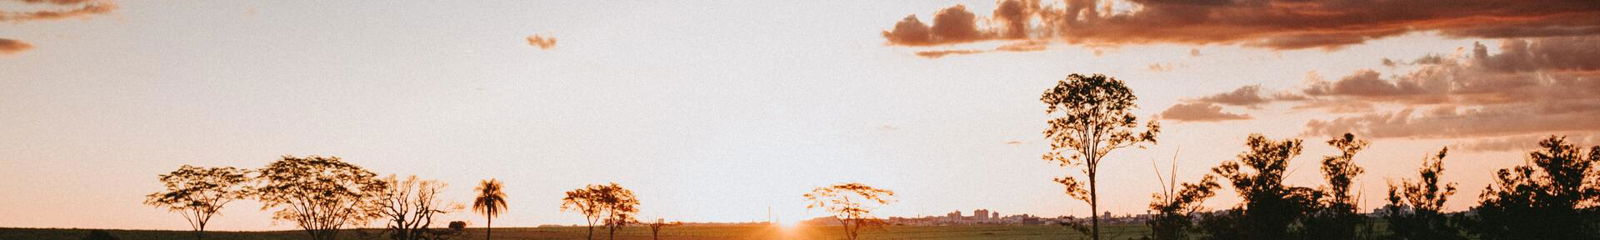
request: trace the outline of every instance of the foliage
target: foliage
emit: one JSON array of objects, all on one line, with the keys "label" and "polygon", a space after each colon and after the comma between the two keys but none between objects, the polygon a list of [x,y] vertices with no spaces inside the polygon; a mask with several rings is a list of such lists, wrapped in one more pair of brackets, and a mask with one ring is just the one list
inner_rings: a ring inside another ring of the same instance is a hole
[{"label": "foliage", "polygon": [[352,164],[341,161],[338,157],[309,156],[305,157],[283,156],[281,160],[272,163],[259,171],[262,184],[255,195],[264,204],[262,209],[282,208],[274,213],[274,219],[280,221],[292,221],[317,240],[332,240],[343,226],[359,226],[382,216],[383,199],[388,186],[383,180],[378,179],[374,173]]},{"label": "foliage", "polygon": [[[1194,214],[1204,209],[1201,202],[1215,195],[1215,189],[1220,188],[1214,175],[1205,175],[1198,183],[1181,183],[1181,191],[1175,180],[1163,185],[1163,192],[1152,195],[1152,201],[1149,206],[1151,210],[1156,211],[1156,216],[1146,222],[1152,233],[1146,238],[1159,240],[1182,239],[1189,239],[1188,233],[1196,227],[1193,221]],[[1176,179],[1174,173],[1169,179]]]},{"label": "foliage", "polygon": [[562,211],[576,211],[584,215],[588,223],[588,239],[593,239],[593,227],[596,222],[603,223],[609,233],[609,238],[614,238],[617,230],[624,228],[629,224],[637,222],[635,216],[638,211],[637,206],[639,202],[632,191],[625,188],[616,183],[611,183],[607,185],[598,185],[592,184],[582,188],[568,191],[563,199]]},{"label": "foliage", "polygon": [[[1216,174],[1228,180],[1242,199],[1239,215],[1224,219],[1238,220],[1237,224],[1215,222],[1207,225],[1220,226],[1228,226],[1232,228],[1206,228],[1212,239],[1290,239],[1290,226],[1303,216],[1309,207],[1315,205],[1322,197],[1322,193],[1313,189],[1301,187],[1290,187],[1283,184],[1284,175],[1289,160],[1299,155],[1302,149],[1300,139],[1291,139],[1280,141],[1274,141],[1253,133],[1247,140],[1247,145],[1251,148],[1247,152],[1239,154],[1238,159],[1225,162],[1211,170]],[[1238,236],[1224,238],[1218,236]]]},{"label": "foliage", "polygon": [[1434,156],[1426,158],[1418,172],[1420,178],[1415,183],[1407,179],[1398,185],[1390,184],[1387,193],[1388,205],[1384,207],[1385,212],[1384,216],[1393,239],[1404,239],[1408,240],[1431,239],[1445,240],[1465,238],[1442,211],[1448,197],[1456,193],[1456,183],[1439,184],[1439,178],[1444,169],[1442,164],[1449,148],[1443,148]]},{"label": "foliage", "polygon": [[664,218],[659,218],[654,222],[648,224],[651,231],[651,235],[652,239],[658,240],[660,236],[660,232],[666,227],[675,226],[679,226],[683,224],[677,221],[669,222],[665,221]]},{"label": "foliage", "polygon": [[474,212],[484,215],[487,218],[485,239],[489,239],[492,235],[492,219],[505,211],[507,207],[506,196],[502,189],[504,185],[496,179],[488,179],[481,182],[475,189],[477,193],[472,208]]},{"label": "foliage", "polygon": [[384,217],[389,218],[385,226],[393,240],[413,240],[438,239],[436,232],[430,230],[434,215],[448,213],[453,210],[458,210],[460,206],[446,206],[443,200],[438,196],[447,185],[435,180],[422,180],[413,175],[401,180],[392,174],[382,180],[389,186],[383,195],[384,204],[381,210]]},{"label": "foliage", "polygon": [[844,183],[825,187],[819,187],[810,192],[803,195],[808,203],[807,209],[821,209],[833,215],[836,220],[840,221],[846,239],[851,240],[858,239],[860,230],[865,226],[876,226],[879,222],[871,215],[872,211],[893,201],[894,191],[876,188],[860,183]]},{"label": "foliage", "polygon": [[1328,182],[1328,187],[1323,191],[1324,201],[1312,207],[1303,223],[1305,237],[1316,239],[1352,239],[1356,237],[1357,227],[1364,224],[1366,217],[1358,213],[1355,197],[1351,192],[1351,186],[1354,179],[1365,171],[1354,163],[1354,155],[1369,145],[1369,141],[1357,139],[1353,134],[1347,133],[1326,142],[1331,146],[1339,150],[1339,154],[1324,157],[1320,167],[1323,175]]},{"label": "foliage", "polygon": [[159,179],[164,185],[166,190],[147,195],[144,204],[157,207],[163,207],[172,212],[178,212],[186,219],[195,233],[197,239],[203,239],[205,229],[211,218],[217,214],[226,204],[238,199],[245,198],[249,194],[247,170],[230,167],[203,168],[183,164],[179,169],[169,173],[159,175]]},{"label": "foliage", "polygon": [[1049,126],[1043,133],[1050,142],[1050,151],[1041,156],[1044,160],[1057,163],[1064,167],[1081,167],[1086,181],[1070,174],[1054,180],[1064,185],[1069,196],[1089,203],[1091,210],[1092,238],[1099,239],[1097,189],[1098,167],[1103,158],[1113,150],[1137,145],[1145,142],[1154,143],[1160,127],[1154,121],[1148,122],[1146,131],[1137,133],[1133,131],[1137,124],[1137,119],[1131,110],[1137,107],[1135,94],[1120,80],[1099,74],[1090,75],[1072,74],[1052,88],[1045,91],[1040,99],[1047,107],[1046,114],[1053,116],[1048,122]]},{"label": "foliage", "polygon": [[1600,173],[1596,166],[1600,159],[1600,146],[1591,148],[1585,157],[1584,151],[1575,145],[1567,143],[1565,137],[1552,136],[1538,143],[1544,150],[1530,153],[1527,162],[1523,165],[1497,171],[1495,182],[1487,187],[1480,196],[1480,205],[1474,209],[1477,215],[1469,229],[1484,239],[1585,239],[1600,235],[1596,225],[1600,217],[1596,215],[1595,206],[1600,198]]}]

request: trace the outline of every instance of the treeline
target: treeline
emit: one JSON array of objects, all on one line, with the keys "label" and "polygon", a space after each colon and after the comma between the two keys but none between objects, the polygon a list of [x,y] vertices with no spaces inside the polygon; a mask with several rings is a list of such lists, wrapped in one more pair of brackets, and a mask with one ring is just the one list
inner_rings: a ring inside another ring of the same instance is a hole
[{"label": "treeline", "polygon": [[[1149,208],[1157,215],[1146,223],[1153,229],[1146,239],[1468,239],[1600,239],[1600,160],[1600,145],[1584,149],[1556,135],[1539,141],[1540,150],[1529,153],[1525,164],[1494,172],[1495,182],[1485,187],[1475,206],[1464,212],[1446,213],[1442,208],[1457,191],[1456,183],[1440,183],[1448,148],[1426,156],[1415,177],[1389,184],[1386,205],[1379,209],[1376,219],[1360,213],[1351,184],[1365,170],[1354,162],[1357,154],[1371,143],[1348,133],[1325,142],[1339,153],[1321,158],[1320,170],[1327,183],[1317,186],[1290,186],[1283,182],[1289,162],[1299,156],[1303,148],[1301,139],[1274,140],[1255,133],[1247,138],[1247,150],[1217,166],[1196,182],[1179,184],[1174,178],[1162,179],[1164,189],[1153,195]],[[1044,160],[1081,171],[1082,175],[1070,175],[1054,180],[1065,185],[1068,195],[1091,205],[1090,226],[1075,226],[1099,240],[1096,184],[1098,166],[1112,150],[1156,143],[1161,126],[1150,120],[1141,131],[1133,113],[1136,97],[1123,81],[1100,74],[1088,75],[1072,74],[1042,94],[1040,99],[1046,106],[1049,127],[1043,133],[1050,142],[1050,151],[1042,155]],[[1236,206],[1218,211],[1204,211],[1201,202],[1216,195],[1223,185],[1230,186],[1242,200]],[[1387,225],[1385,231],[1377,231],[1379,220]]]},{"label": "treeline", "polygon": [[[463,211],[467,207],[459,203],[447,203],[441,195],[447,183],[411,176],[400,178],[392,174],[385,177],[335,157],[310,156],[304,157],[284,156],[260,169],[247,169],[231,167],[198,167],[185,165],[174,171],[158,176],[166,190],[147,195],[145,204],[166,209],[180,214],[188,221],[197,239],[203,239],[208,222],[228,203],[239,200],[256,200],[263,204],[262,211],[272,210],[273,221],[290,223],[302,229],[312,240],[335,240],[343,228],[365,226],[376,221],[383,221],[384,229],[379,235],[395,240],[433,240],[464,237],[466,222],[457,221],[449,222],[446,229],[434,228],[434,215]],[[593,228],[599,223],[615,235],[616,230],[631,224],[648,224],[654,234],[676,224],[659,219],[652,223],[639,222],[636,218],[639,202],[632,191],[614,183],[603,185],[591,185],[570,191],[564,195],[561,210],[577,212],[589,219],[590,239],[594,239]],[[507,211],[506,196],[501,181],[489,178],[476,185],[471,210],[486,217],[485,239],[492,237],[492,219]]]}]

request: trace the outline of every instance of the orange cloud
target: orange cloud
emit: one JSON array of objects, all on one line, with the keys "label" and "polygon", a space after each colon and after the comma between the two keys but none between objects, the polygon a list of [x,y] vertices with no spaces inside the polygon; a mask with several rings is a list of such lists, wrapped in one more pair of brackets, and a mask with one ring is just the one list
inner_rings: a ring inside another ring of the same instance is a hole
[{"label": "orange cloud", "polygon": [[1251,119],[1249,115],[1224,112],[1221,107],[1210,103],[1180,103],[1166,109],[1159,116],[1164,119],[1180,121],[1203,122],[1211,122],[1233,120],[1242,120]]},{"label": "orange cloud", "polygon": [[17,53],[29,50],[33,48],[31,44],[17,40],[7,39],[0,38],[0,55]]},{"label": "orange cloud", "polygon": [[1113,45],[1158,43],[1211,44],[1232,44],[1273,49],[1298,49],[1317,48],[1330,50],[1371,40],[1418,31],[1437,31],[1447,36],[1501,38],[1600,35],[1600,5],[1588,0],[1558,0],[1531,2],[1520,0],[1421,0],[1399,1],[1368,0],[1336,1],[1267,0],[1259,1],[1200,1],[1130,0],[1134,10],[1122,11],[1114,10],[1110,1],[1066,0],[1062,6],[1041,6],[1037,0],[1000,0],[997,8],[988,20],[976,17],[961,4],[937,12],[932,26],[924,24],[913,15],[904,18],[883,34],[891,46],[936,46],[987,40],[1058,40],[1073,44]]},{"label": "orange cloud", "polygon": [[[95,2],[86,4],[80,7],[68,10],[43,10],[31,12],[0,12],[0,22],[21,22],[47,20],[53,20],[71,18],[106,13],[114,10],[118,7],[113,3],[107,2]],[[49,3],[63,5],[82,3],[87,1],[57,0],[45,1],[39,0],[34,1],[23,1],[26,3]]]},{"label": "orange cloud", "polygon": [[531,35],[526,38],[529,45],[535,46],[541,49],[550,49],[556,47],[556,39],[552,37],[544,37],[537,35]]}]

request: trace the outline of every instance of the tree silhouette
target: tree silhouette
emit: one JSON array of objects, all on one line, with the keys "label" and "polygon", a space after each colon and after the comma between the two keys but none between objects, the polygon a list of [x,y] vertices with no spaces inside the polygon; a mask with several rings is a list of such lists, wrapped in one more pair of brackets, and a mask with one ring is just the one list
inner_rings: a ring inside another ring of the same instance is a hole
[{"label": "tree silhouette", "polygon": [[251,179],[247,176],[247,171],[231,167],[204,168],[187,165],[183,165],[178,169],[169,173],[159,175],[159,179],[164,185],[166,190],[147,195],[144,204],[156,207],[163,207],[172,212],[177,212],[185,218],[195,232],[196,239],[203,239],[205,229],[210,219],[218,213],[226,204],[238,199],[247,197],[249,189],[245,184]]},{"label": "tree silhouette", "polygon": [[1203,210],[1202,201],[1215,195],[1215,189],[1220,188],[1214,175],[1204,175],[1198,183],[1183,183],[1179,185],[1176,180],[1176,161],[1174,161],[1168,177],[1163,178],[1158,170],[1156,171],[1158,180],[1163,180],[1161,192],[1153,194],[1149,208],[1157,214],[1145,223],[1153,230],[1147,239],[1168,240],[1189,239],[1188,232],[1196,227],[1192,220],[1196,212]]},{"label": "tree silhouette", "polygon": [[602,222],[609,232],[608,238],[614,239],[615,232],[637,221],[634,216],[638,211],[637,206],[639,202],[632,191],[622,187],[616,183],[612,183],[605,185],[590,184],[583,188],[568,191],[563,199],[562,211],[576,211],[584,215],[588,223],[588,232],[589,239],[593,239],[593,227],[596,222]]},{"label": "tree silhouette", "polygon": [[507,207],[506,196],[502,189],[502,183],[496,179],[490,179],[486,180],[482,180],[475,190],[477,193],[472,208],[474,212],[484,215],[487,218],[485,239],[489,239],[492,235],[492,219],[505,211]]},{"label": "tree silhouette", "polygon": [[1347,133],[1326,142],[1331,146],[1339,150],[1339,155],[1325,156],[1321,164],[1321,170],[1328,183],[1328,188],[1323,191],[1324,201],[1314,207],[1305,220],[1304,224],[1307,237],[1318,239],[1355,239],[1357,226],[1363,224],[1365,217],[1358,213],[1354,197],[1351,192],[1351,184],[1356,177],[1365,171],[1354,163],[1354,155],[1370,144],[1369,141],[1357,139],[1353,134]]},{"label": "tree silhouette", "polygon": [[1487,187],[1480,196],[1480,205],[1474,209],[1477,215],[1470,229],[1484,239],[1590,239],[1600,235],[1595,207],[1600,196],[1600,169],[1595,168],[1600,159],[1600,146],[1591,148],[1585,157],[1584,151],[1575,145],[1567,143],[1565,137],[1550,136],[1539,143],[1543,149],[1529,154],[1527,162],[1523,165],[1497,171],[1495,182]]},{"label": "tree silhouette", "polygon": [[1450,222],[1442,210],[1449,196],[1456,193],[1456,183],[1439,184],[1439,178],[1444,169],[1442,164],[1449,148],[1443,148],[1434,156],[1425,158],[1421,167],[1418,171],[1419,179],[1415,182],[1405,180],[1398,185],[1392,184],[1388,187],[1387,196],[1388,203],[1383,217],[1387,220],[1392,239],[1419,240],[1439,240],[1466,239]]},{"label": "tree silhouette", "polygon": [[334,240],[340,229],[347,225],[361,225],[381,216],[384,194],[388,186],[373,173],[355,165],[341,161],[338,157],[309,156],[302,158],[287,155],[259,170],[262,183],[255,196],[264,204],[262,210],[283,207],[273,214],[275,220],[294,222],[316,240]]},{"label": "tree silhouette", "polygon": [[1128,87],[1120,80],[1099,74],[1088,76],[1072,73],[1064,80],[1060,80],[1056,86],[1045,91],[1040,99],[1047,107],[1046,114],[1052,117],[1048,122],[1049,126],[1043,133],[1050,142],[1050,150],[1042,156],[1044,160],[1057,163],[1064,167],[1082,166],[1083,176],[1087,178],[1087,183],[1070,174],[1054,180],[1064,185],[1069,196],[1087,202],[1091,208],[1091,238],[1099,240],[1097,178],[1099,164],[1110,151],[1146,142],[1155,143],[1159,127],[1155,121],[1148,122],[1146,132],[1136,133],[1132,130],[1137,126],[1137,119],[1131,111],[1137,107],[1135,103],[1136,97]]},{"label": "tree silhouette", "polygon": [[1234,224],[1218,223],[1208,224],[1215,226],[1233,226],[1233,228],[1221,229],[1208,228],[1212,238],[1223,236],[1238,236],[1233,239],[1290,239],[1289,226],[1302,217],[1307,208],[1317,203],[1321,193],[1313,189],[1301,187],[1290,187],[1283,184],[1283,179],[1289,160],[1299,155],[1302,149],[1300,139],[1291,139],[1280,141],[1274,141],[1258,134],[1252,134],[1246,142],[1251,149],[1238,155],[1238,159],[1225,162],[1211,170],[1216,174],[1228,180],[1242,199],[1241,205],[1235,217],[1222,219],[1233,219],[1240,222]]},{"label": "tree silhouette", "polygon": [[847,240],[853,240],[858,239],[858,235],[863,226],[874,225],[878,221],[871,215],[872,211],[893,201],[894,192],[889,190],[875,188],[861,183],[844,183],[831,186],[816,188],[809,193],[802,195],[809,203],[806,209],[820,208],[832,214],[835,219],[840,221]]},{"label": "tree silhouette", "polygon": [[665,227],[676,226],[683,224],[677,221],[669,222],[664,221],[664,218],[658,218],[656,221],[648,224],[651,230],[652,235],[652,239],[659,240],[659,234]]},{"label": "tree silhouette", "polygon": [[438,195],[447,185],[435,180],[422,180],[413,175],[401,180],[392,174],[382,180],[390,186],[384,193],[384,204],[381,210],[384,217],[389,218],[385,228],[390,232],[391,239],[398,240],[413,240],[436,239],[430,236],[430,228],[434,214],[443,214],[460,209],[460,205],[446,206],[444,202]]}]

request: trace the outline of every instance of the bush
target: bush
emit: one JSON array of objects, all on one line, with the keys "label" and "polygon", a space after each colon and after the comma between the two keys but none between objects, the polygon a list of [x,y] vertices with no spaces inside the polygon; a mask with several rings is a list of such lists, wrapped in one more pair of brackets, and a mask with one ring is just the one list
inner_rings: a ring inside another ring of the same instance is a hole
[{"label": "bush", "polygon": [[121,239],[112,235],[108,232],[103,230],[94,230],[87,233],[89,234],[81,239],[86,240],[119,240]]}]

